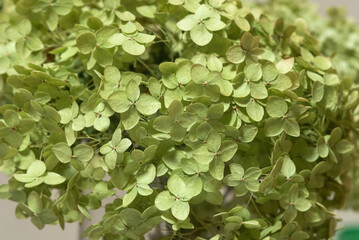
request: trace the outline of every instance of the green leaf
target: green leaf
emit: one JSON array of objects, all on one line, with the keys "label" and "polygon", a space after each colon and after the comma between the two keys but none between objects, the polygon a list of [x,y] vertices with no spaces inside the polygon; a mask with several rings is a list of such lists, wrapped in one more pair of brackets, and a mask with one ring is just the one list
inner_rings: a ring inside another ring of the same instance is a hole
[{"label": "green leaf", "polygon": [[285,100],[279,97],[273,96],[272,96],[268,98],[268,99],[266,107],[266,112],[267,110],[268,115],[274,118],[278,117],[282,117],[286,114],[288,110],[288,106]]},{"label": "green leaf", "polygon": [[139,121],[140,117],[138,113],[137,112],[135,107],[129,107],[131,108],[127,111],[121,114],[121,121],[125,129],[125,130],[129,130],[136,126]]},{"label": "green leaf", "polygon": [[145,51],[145,46],[140,44],[136,41],[134,40],[125,40],[122,45],[123,50],[128,53],[135,56],[138,56],[144,53]]},{"label": "green leaf", "polygon": [[218,31],[224,28],[225,28],[226,24],[219,19],[213,17],[203,21],[207,29],[211,31]]},{"label": "green leaf", "polygon": [[239,130],[239,138],[241,142],[248,143],[252,142],[256,136],[258,132],[258,128],[256,126],[250,125],[243,125]]},{"label": "green leaf", "polygon": [[55,155],[62,163],[66,163],[70,162],[70,161],[72,157],[72,151],[70,147],[65,143],[61,143],[63,142],[55,144],[52,148],[52,150]]},{"label": "green leaf", "polygon": [[4,114],[4,118],[5,122],[8,127],[14,127],[18,125],[19,123],[19,116],[18,112],[17,112],[13,110],[9,109],[7,110],[6,110]]},{"label": "green leaf", "polygon": [[161,211],[165,211],[171,208],[173,205],[175,201],[175,199],[173,195],[171,195],[169,191],[161,191],[157,196],[155,200],[155,206]]},{"label": "green leaf", "polygon": [[268,97],[268,93],[266,88],[264,84],[262,83],[254,83],[250,82],[249,84],[251,96],[255,99],[264,99]]},{"label": "green leaf", "polygon": [[316,56],[313,60],[314,65],[320,69],[323,70],[328,70],[332,65],[329,59],[323,56]]},{"label": "green leaf", "polygon": [[259,104],[253,99],[247,104],[246,108],[248,115],[251,119],[257,122],[261,121],[262,120],[264,115],[264,111],[263,107]]},{"label": "green leaf", "polygon": [[243,50],[240,45],[235,45],[233,46],[232,46],[227,50],[226,55],[227,59],[232,63],[233,63],[237,64],[243,62],[245,59],[245,54]]},{"label": "green leaf", "polygon": [[137,193],[138,193],[136,188],[134,186],[134,188],[130,190],[130,191],[126,193],[123,199],[123,206],[125,207],[132,203],[135,199],[137,195]]},{"label": "green leaf", "polygon": [[234,142],[230,140],[224,140],[221,145],[220,150],[219,148],[219,153],[218,157],[221,161],[226,162],[232,159],[232,158],[237,151],[238,147],[238,145]]},{"label": "green leaf", "polygon": [[88,32],[81,34],[76,40],[77,46],[80,52],[84,54],[88,54],[92,52],[95,49],[96,45],[96,37],[93,33],[89,32]]},{"label": "green leaf", "polygon": [[179,200],[175,200],[171,208],[171,212],[175,218],[176,217],[179,220],[184,220],[188,217],[190,209],[190,207],[188,203],[187,202],[183,202]]},{"label": "green leaf", "polygon": [[39,160],[34,160],[36,161],[33,161],[27,170],[26,174],[29,176],[36,177],[42,176],[45,172],[46,171],[46,167],[45,163]]},{"label": "green leaf", "polygon": [[259,81],[262,77],[262,73],[261,64],[257,63],[253,63],[245,66],[244,71],[245,76],[247,80],[254,81]]},{"label": "green leaf", "polygon": [[75,146],[74,151],[73,149],[74,156],[76,159],[82,162],[86,162],[90,161],[93,157],[94,156],[94,152],[93,148],[87,145],[83,144],[78,144],[80,145]]},{"label": "green leaf", "polygon": [[35,214],[39,214],[43,209],[43,206],[42,201],[38,193],[34,191],[32,191],[29,195],[27,200],[29,209],[35,213]]},{"label": "green leaf", "polygon": [[136,81],[135,80],[131,80],[127,85],[126,87],[126,91],[127,97],[130,101],[135,102],[140,96],[140,92],[139,87]]},{"label": "green leaf", "polygon": [[152,115],[156,113],[160,108],[161,107],[161,103],[156,99],[150,95],[146,94],[141,94],[140,98],[137,100],[136,104],[136,108],[141,114],[146,115]]},{"label": "green leaf", "polygon": [[194,15],[188,15],[177,23],[177,27],[180,29],[184,31],[189,31],[195,27],[198,23],[198,21],[195,17]]},{"label": "green leaf", "polygon": [[48,185],[57,185],[62,183],[66,181],[66,178],[56,173],[52,172],[48,172],[44,177],[44,183]]},{"label": "green leaf", "polygon": [[289,178],[295,174],[296,170],[295,164],[293,162],[289,157],[285,156],[283,160],[281,172],[285,177]]},{"label": "green leaf", "polygon": [[183,194],[186,193],[186,187],[185,183],[178,175],[174,174],[172,174],[167,183],[168,189],[172,194],[178,197],[183,197]]},{"label": "green leaf", "polygon": [[131,107],[132,103],[128,100],[127,95],[125,91],[119,91],[112,93],[108,98],[108,103],[112,109],[116,112],[120,113],[124,113],[125,112]]},{"label": "green leaf", "polygon": [[137,173],[136,176],[137,181],[140,183],[147,184],[149,184],[155,179],[156,175],[156,169],[154,165],[152,164],[142,167]]},{"label": "green leaf", "polygon": [[289,118],[288,118],[284,120],[283,128],[286,133],[291,136],[295,137],[299,137],[300,135],[300,128],[298,122],[296,120]]},{"label": "green leaf", "polygon": [[291,58],[283,59],[277,63],[276,67],[277,67],[279,73],[284,74],[285,74],[292,70],[292,69],[294,65],[294,59],[293,57]]},{"label": "green leaf", "polygon": [[166,116],[160,116],[156,118],[153,123],[153,128],[161,132],[168,133],[170,132],[173,127],[173,121],[170,117]]},{"label": "green leaf", "polygon": [[97,47],[93,53],[93,56],[97,63],[103,67],[106,67],[107,65],[111,65],[113,61],[113,57],[111,53],[107,50],[99,47],[98,48]]},{"label": "green leaf", "polygon": [[190,34],[192,41],[196,44],[200,46],[204,46],[206,45],[212,40],[213,34],[207,30],[205,24],[198,24],[190,30]]},{"label": "green leaf", "polygon": [[195,150],[194,150],[193,154],[192,154],[195,160],[199,163],[204,165],[209,164],[212,160],[214,156],[214,154],[208,151],[206,145],[202,145]]},{"label": "green leaf", "polygon": [[294,203],[295,208],[299,211],[304,212],[308,210],[311,206],[311,204],[309,200],[302,198],[298,198]]},{"label": "green leaf", "polygon": [[272,137],[277,136],[283,132],[284,130],[284,120],[281,118],[273,118],[268,120],[267,120],[264,127],[264,132],[267,137]]}]

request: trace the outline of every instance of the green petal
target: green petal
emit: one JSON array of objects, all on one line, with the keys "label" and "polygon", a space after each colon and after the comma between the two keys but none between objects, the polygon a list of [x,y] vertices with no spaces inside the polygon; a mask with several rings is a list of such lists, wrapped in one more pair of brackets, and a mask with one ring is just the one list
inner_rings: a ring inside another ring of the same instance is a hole
[{"label": "green petal", "polygon": [[128,100],[127,95],[125,91],[118,91],[111,94],[108,99],[108,103],[110,106],[115,112],[122,113],[126,112],[131,106],[132,103]]},{"label": "green petal", "polygon": [[211,32],[209,32],[204,24],[198,24],[193,28],[191,29],[190,34],[191,38],[193,42],[200,46],[204,46],[208,44],[212,39],[213,35]]},{"label": "green petal", "polygon": [[81,34],[76,40],[77,46],[80,52],[84,54],[88,54],[92,52],[96,46],[96,37],[93,33],[89,32],[88,32]]},{"label": "green petal", "polygon": [[233,46],[232,46],[227,50],[226,55],[227,59],[232,63],[233,63],[237,64],[243,62],[245,59],[245,54],[243,50],[240,45],[235,45]]},{"label": "green petal", "polygon": [[66,181],[66,178],[56,173],[52,172],[48,172],[44,177],[44,180],[45,184],[50,185],[57,185],[62,183]]},{"label": "green petal", "polygon": [[264,128],[264,132],[267,137],[272,137],[277,136],[283,132],[284,130],[284,120],[281,118],[272,118],[274,119],[269,119],[265,124]]},{"label": "green petal", "polygon": [[113,57],[111,53],[106,49],[104,49],[99,47],[93,52],[93,56],[96,61],[100,66],[105,67],[108,65],[111,65],[113,61]]},{"label": "green petal", "polygon": [[198,20],[196,19],[194,15],[188,15],[177,23],[177,27],[182,30],[185,31],[190,31],[197,23],[198,25]]},{"label": "green petal", "polygon": [[300,128],[298,122],[296,120],[288,118],[289,119],[285,119],[283,127],[285,132],[289,135],[295,137],[299,137],[300,135]]},{"label": "green petal", "polygon": [[213,17],[211,18],[207,19],[209,20],[204,20],[204,23],[207,29],[211,31],[218,31],[224,28],[225,28],[226,24],[219,19]]},{"label": "green petal", "polygon": [[161,211],[165,211],[169,209],[173,206],[175,199],[173,195],[171,195],[169,191],[161,191],[157,196],[155,200],[155,206]]},{"label": "green petal", "polygon": [[272,96],[268,98],[266,109],[268,115],[274,118],[278,117],[282,117],[286,114],[288,110],[288,106],[285,100],[279,97],[273,96]]},{"label": "green petal", "polygon": [[56,143],[52,148],[52,150],[55,155],[62,163],[66,163],[70,162],[72,154],[72,151],[70,147],[65,143]]},{"label": "green petal", "polygon": [[157,112],[160,108],[161,107],[161,103],[156,99],[150,95],[146,94],[141,94],[141,95],[137,102],[136,103],[136,108],[141,114],[146,115],[152,115]]},{"label": "green petal", "polygon": [[94,149],[89,146],[84,144],[80,144],[76,146],[73,151],[74,155],[76,158],[78,160],[82,162],[86,162],[90,161],[93,158],[94,154]]},{"label": "green petal", "polygon": [[190,207],[188,203],[187,202],[183,202],[179,200],[176,200],[173,204],[171,208],[171,212],[173,216],[177,218],[179,220],[184,220],[188,217],[190,209]]},{"label": "green petal", "polygon": [[122,45],[123,50],[128,53],[135,56],[138,56],[144,53],[145,51],[145,46],[138,43],[134,40],[132,40],[128,39],[130,40],[125,40]]},{"label": "green petal", "polygon": [[135,107],[129,107],[131,108],[127,111],[121,114],[121,121],[125,129],[125,130],[129,130],[135,127],[139,121],[140,117]]},{"label": "green petal", "polygon": [[264,115],[264,111],[263,107],[254,100],[251,100],[247,105],[246,109],[249,117],[255,121],[257,122],[261,121]]}]

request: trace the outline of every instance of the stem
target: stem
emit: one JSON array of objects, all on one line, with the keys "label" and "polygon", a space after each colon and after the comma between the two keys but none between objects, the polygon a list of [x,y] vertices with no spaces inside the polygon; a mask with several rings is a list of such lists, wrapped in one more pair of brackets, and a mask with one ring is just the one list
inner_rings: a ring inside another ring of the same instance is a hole
[{"label": "stem", "polygon": [[141,63],[151,74],[153,76],[155,76],[155,74],[151,68],[144,62],[140,59],[138,57],[137,61]]},{"label": "stem", "polygon": [[194,211],[191,210],[191,213],[198,222],[208,231],[212,234],[215,235],[217,234],[214,230],[209,227],[207,223],[206,225],[206,223],[202,221],[203,220],[199,218]]}]

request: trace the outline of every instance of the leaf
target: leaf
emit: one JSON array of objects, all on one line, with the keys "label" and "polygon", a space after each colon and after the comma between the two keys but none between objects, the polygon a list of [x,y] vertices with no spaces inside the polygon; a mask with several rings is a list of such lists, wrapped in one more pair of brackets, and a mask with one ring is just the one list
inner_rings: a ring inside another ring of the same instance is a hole
[{"label": "leaf", "polygon": [[177,27],[183,31],[189,31],[195,27],[198,23],[198,21],[195,17],[194,15],[187,15],[186,17],[181,20],[177,23]]},{"label": "leaf", "polygon": [[295,164],[293,162],[289,157],[285,156],[283,160],[281,172],[285,177],[289,178],[295,174],[296,170]]},{"label": "leaf", "polygon": [[213,34],[207,30],[206,26],[203,24],[197,24],[196,26],[191,29],[190,34],[192,41],[196,44],[200,46],[204,46],[206,45],[212,40]]},{"label": "leaf", "polygon": [[324,85],[320,82],[317,81],[313,83],[312,94],[313,99],[315,102],[319,102],[323,99],[324,95]]},{"label": "leaf", "polygon": [[278,117],[282,117],[286,114],[288,110],[288,106],[285,100],[279,97],[274,96],[270,96],[268,99],[266,107],[267,114],[274,118]]},{"label": "leaf", "polygon": [[206,145],[202,145],[195,150],[194,150],[193,154],[192,154],[195,160],[199,163],[204,165],[209,164],[212,160],[214,156],[214,154],[208,151]]},{"label": "leaf", "polygon": [[211,31],[218,31],[224,28],[225,28],[226,24],[219,19],[212,17],[208,19],[203,21],[207,29]]},{"label": "leaf", "polygon": [[190,209],[189,204],[187,202],[183,202],[179,200],[175,200],[171,208],[171,212],[175,218],[176,217],[179,220],[184,220],[188,217]]},{"label": "leaf", "polygon": [[78,204],[78,208],[83,215],[89,220],[91,220],[91,216],[87,208],[83,206],[79,205]]},{"label": "leaf", "polygon": [[126,92],[122,91],[118,91],[113,93],[108,97],[108,103],[112,109],[116,112],[120,113],[124,113],[125,112],[131,107],[132,103],[128,100]]},{"label": "leaf", "polygon": [[246,108],[247,112],[249,117],[255,121],[258,122],[262,120],[264,115],[264,110],[262,106],[257,103],[253,98],[247,105]]},{"label": "leaf", "polygon": [[259,81],[262,77],[262,73],[261,64],[257,63],[254,63],[246,65],[244,69],[244,73],[246,78],[247,79],[251,81]]},{"label": "leaf", "polygon": [[227,59],[232,63],[238,64],[239,63],[243,62],[245,59],[245,55],[243,51],[243,50],[240,45],[236,45],[232,46],[227,50],[226,55]]},{"label": "leaf", "polygon": [[161,132],[168,133],[170,132],[173,127],[173,123],[171,118],[167,116],[160,116],[156,118],[153,123],[153,128]]},{"label": "leaf", "polygon": [[97,47],[93,53],[93,56],[97,63],[103,67],[106,67],[107,65],[111,65],[113,61],[113,57],[111,53],[107,50],[99,47],[98,48]]},{"label": "leaf", "polygon": [[152,164],[142,167],[137,173],[136,176],[137,181],[140,183],[147,184],[149,184],[155,179],[156,175],[156,169],[154,165]]},{"label": "leaf", "polygon": [[278,62],[276,66],[278,70],[279,73],[284,74],[285,74],[292,70],[292,69],[294,65],[294,59],[293,57],[291,58],[283,59]]},{"label": "leaf", "polygon": [[284,120],[284,123],[283,128],[286,133],[291,136],[295,137],[299,137],[300,135],[300,128],[298,122],[296,120],[289,118],[288,118]]},{"label": "leaf", "polygon": [[264,84],[260,83],[254,83],[250,82],[249,84],[251,96],[255,99],[264,99],[268,97],[268,93],[266,88]]},{"label": "leaf", "polygon": [[216,179],[218,180],[222,180],[223,178],[224,170],[225,166],[223,161],[215,159],[215,160],[212,161],[209,166],[209,171],[212,176]]},{"label": "leaf", "polygon": [[329,152],[329,148],[324,137],[323,138],[322,136],[318,138],[317,145],[317,149],[318,153],[321,158],[326,158],[328,156]]},{"label": "leaf", "polygon": [[161,211],[165,211],[169,209],[173,206],[175,200],[174,196],[171,195],[169,191],[161,191],[157,196],[155,200],[155,206]]},{"label": "leaf", "polygon": [[134,40],[125,40],[122,45],[123,50],[128,53],[135,56],[138,56],[144,53],[145,51],[145,46],[140,44],[136,41]]},{"label": "leaf", "polygon": [[140,117],[138,113],[137,112],[135,107],[129,107],[131,108],[127,111],[121,114],[121,121],[125,129],[125,130],[129,130],[136,126],[139,121]]},{"label": "leaf", "polygon": [[295,208],[299,211],[304,212],[308,210],[311,206],[311,204],[309,200],[302,198],[298,198],[294,203]]},{"label": "leaf", "polygon": [[7,109],[9,110],[6,110],[4,114],[4,118],[5,122],[8,127],[13,127],[18,125],[19,123],[19,114],[15,111],[11,109]]},{"label": "leaf", "polygon": [[249,31],[250,29],[250,25],[247,19],[244,18],[237,15],[234,19],[234,21],[239,28],[244,31]]},{"label": "leaf", "polygon": [[220,150],[219,148],[219,153],[218,157],[221,161],[226,162],[232,159],[232,158],[237,151],[238,147],[238,145],[234,142],[230,140],[224,140],[221,145]]},{"label": "leaf", "polygon": [[82,162],[87,162],[91,160],[93,158],[94,154],[94,149],[89,146],[84,144],[80,144],[76,146],[75,147],[73,151],[74,155],[76,159]]},{"label": "leaf", "polygon": [[284,130],[284,120],[280,118],[273,118],[268,120],[267,120],[264,127],[264,132],[267,137],[272,137],[277,136],[283,132]]},{"label": "leaf", "polygon": [[55,155],[62,163],[66,163],[70,162],[72,155],[72,151],[70,147],[65,143],[56,143],[52,148],[52,150]]},{"label": "leaf", "polygon": [[29,176],[36,177],[42,176],[45,172],[46,171],[46,167],[45,163],[39,160],[34,160],[36,161],[33,161],[27,170],[26,174]]},{"label": "leaf", "polygon": [[43,205],[40,197],[38,193],[34,191],[32,191],[29,195],[27,200],[29,209],[35,213],[35,214],[39,214],[42,210],[43,209]]},{"label": "leaf", "polygon": [[66,181],[66,178],[56,173],[52,172],[48,172],[44,177],[44,183],[48,185],[57,185],[62,183]]},{"label": "leaf", "polygon": [[80,52],[84,54],[88,54],[92,52],[96,46],[96,37],[93,33],[89,32],[88,32],[81,34],[76,40],[77,46]]},{"label": "leaf", "polygon": [[239,138],[241,142],[248,143],[253,141],[256,136],[258,132],[258,128],[256,126],[250,125],[243,125],[239,130]]},{"label": "leaf", "polygon": [[156,99],[150,95],[146,94],[141,94],[140,98],[137,100],[136,104],[136,108],[141,114],[146,115],[152,115],[156,113],[160,108],[161,107],[161,103]]},{"label": "leaf", "polygon": [[320,69],[323,70],[328,70],[332,65],[329,59],[323,56],[316,56],[313,60],[314,65]]},{"label": "leaf", "polygon": [[14,178],[18,181],[24,183],[28,183],[34,181],[36,177],[34,176],[30,176],[26,174],[14,174]]},{"label": "leaf", "polygon": [[136,187],[135,187],[132,189],[128,192],[127,192],[123,198],[123,206],[125,207],[132,203],[135,199],[137,195],[138,192],[137,191]]}]

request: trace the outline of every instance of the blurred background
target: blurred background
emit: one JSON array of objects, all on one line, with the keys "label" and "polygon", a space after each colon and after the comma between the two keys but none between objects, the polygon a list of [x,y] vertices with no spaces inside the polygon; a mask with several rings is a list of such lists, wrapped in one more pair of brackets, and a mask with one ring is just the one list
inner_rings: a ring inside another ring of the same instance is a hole
[{"label": "blurred background", "polygon": [[[64,231],[58,226],[47,226],[40,231],[31,223],[29,219],[23,220],[16,219],[15,214],[16,203],[5,200],[0,200],[0,225],[1,239],[8,240],[32,239],[41,240],[49,240],[47,239],[56,240],[78,240],[80,235],[81,230],[78,224],[75,223],[71,224],[67,224]],[[317,3],[319,12],[324,15],[328,6],[335,6],[346,7],[349,16],[355,19],[358,24],[359,22],[359,15],[358,11],[359,7],[359,1],[355,0],[311,0]],[[359,231],[359,213],[348,211],[338,211],[335,213],[343,219],[340,226],[355,231]],[[341,240],[358,239],[348,236],[352,233],[342,232]],[[7,177],[0,173],[0,185],[6,183],[7,183]],[[96,222],[102,217],[102,213],[94,213],[94,217],[93,221]]]}]

